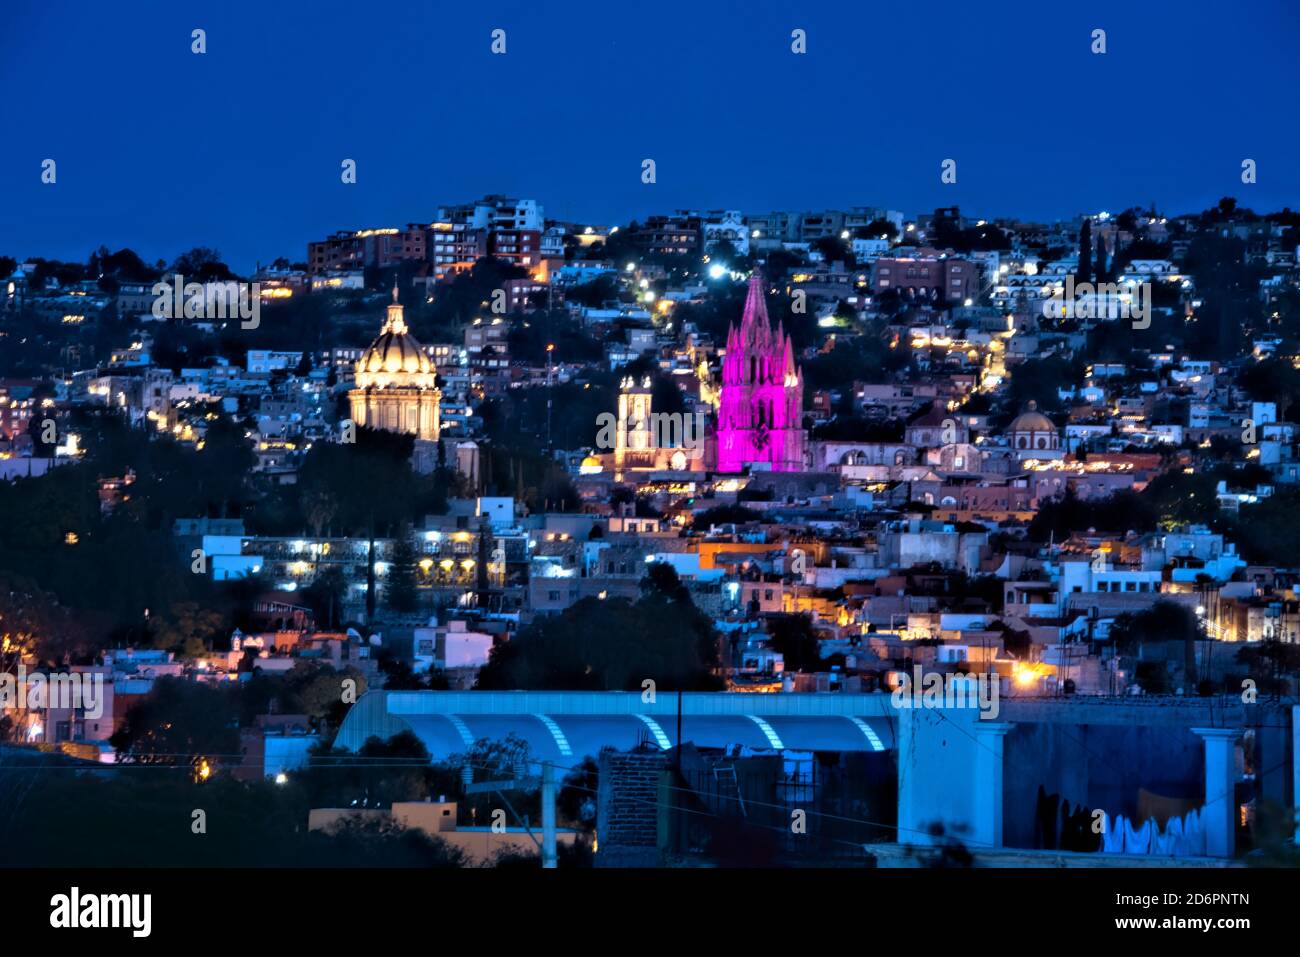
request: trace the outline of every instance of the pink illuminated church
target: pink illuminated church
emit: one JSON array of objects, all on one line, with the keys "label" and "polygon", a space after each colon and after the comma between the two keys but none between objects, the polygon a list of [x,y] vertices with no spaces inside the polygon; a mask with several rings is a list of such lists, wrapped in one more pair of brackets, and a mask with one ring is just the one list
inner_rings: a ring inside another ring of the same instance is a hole
[{"label": "pink illuminated church", "polygon": [[717,469],[722,472],[739,472],[745,467],[782,472],[803,471],[805,463],[802,421],[803,379],[794,361],[793,345],[780,324],[774,332],[767,313],[762,277],[756,273],[751,278],[740,327],[730,326],[723,366],[717,430]]}]

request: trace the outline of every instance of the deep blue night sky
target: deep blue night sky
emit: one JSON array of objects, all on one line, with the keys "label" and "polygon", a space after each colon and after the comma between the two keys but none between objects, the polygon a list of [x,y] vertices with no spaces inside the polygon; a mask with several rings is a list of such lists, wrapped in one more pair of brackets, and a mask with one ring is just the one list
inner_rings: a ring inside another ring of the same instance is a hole
[{"label": "deep blue night sky", "polygon": [[[880,204],[909,213],[958,203],[967,213],[1052,218],[1155,201],[1167,213],[1198,210],[1229,194],[1258,210],[1300,206],[1300,12],[1287,0],[1149,2],[864,2],[785,4],[754,1],[555,3],[208,2],[108,3],[8,0],[0,12],[0,84],[6,107],[0,159],[0,254],[82,259],[97,245],[133,247],[151,262],[199,244],[217,247],[237,270],[284,255],[302,260],[309,240],[339,229],[430,221],[437,205],[499,192],[537,198],[550,217],[609,223],[676,208],[805,209]],[[1242,186],[1239,165],[1248,156],[1259,164],[1259,183]],[[658,163],[658,183],[642,185],[639,164],[648,156]],[[490,30],[507,29],[508,54],[490,54]],[[940,162],[958,160],[958,184],[940,185]],[[358,184],[339,182],[343,158],[358,160]],[[790,31],[808,30],[808,54],[791,54]],[[1088,51],[1093,27],[1108,31],[1106,55]],[[41,185],[40,163],[57,159],[58,185]],[[208,53],[192,55],[190,30],[207,29]]]}]

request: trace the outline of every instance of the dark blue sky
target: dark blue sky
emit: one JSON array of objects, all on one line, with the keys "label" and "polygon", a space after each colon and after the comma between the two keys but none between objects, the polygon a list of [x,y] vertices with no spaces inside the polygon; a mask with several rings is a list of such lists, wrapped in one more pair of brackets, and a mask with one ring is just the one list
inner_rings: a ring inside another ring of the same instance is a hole
[{"label": "dark blue sky", "polygon": [[[1186,0],[1182,2],[903,2],[768,3],[761,0],[670,2],[267,2],[106,3],[8,0],[0,11],[0,84],[6,107],[0,158],[0,254],[83,259],[96,245],[130,246],[152,261],[196,245],[214,245],[237,270],[284,255],[304,259],[306,242],[337,229],[430,220],[437,205],[497,191],[537,198],[556,217],[608,223],[681,207],[768,209],[880,204],[909,213],[957,203],[968,213],[1052,218],[1155,201],[1167,212],[1195,211],[1228,194],[1257,209],[1300,207],[1300,15],[1292,0]],[[1240,184],[1240,163],[1249,156],[1260,164],[1257,185]],[[656,185],[641,184],[640,163],[649,156],[659,165]],[[940,162],[958,160],[958,184],[940,185]],[[190,54],[192,28],[207,29],[208,53]],[[40,163],[57,159],[58,185],[40,184]],[[358,160],[358,184],[339,182],[343,158]],[[808,30],[808,54],[791,54],[790,31]],[[508,53],[492,56],[489,33],[507,29]],[[1088,51],[1093,27],[1107,30],[1108,53]]]}]

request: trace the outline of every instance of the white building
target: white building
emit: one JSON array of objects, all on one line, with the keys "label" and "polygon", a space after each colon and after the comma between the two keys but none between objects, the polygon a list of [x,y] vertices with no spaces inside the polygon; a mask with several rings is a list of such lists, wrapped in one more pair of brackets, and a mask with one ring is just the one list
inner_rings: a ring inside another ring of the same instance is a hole
[{"label": "white building", "polygon": [[704,237],[704,248],[707,253],[717,242],[726,241],[733,245],[741,256],[749,254],[750,232],[740,211],[728,210],[726,211],[710,211],[702,225]]}]

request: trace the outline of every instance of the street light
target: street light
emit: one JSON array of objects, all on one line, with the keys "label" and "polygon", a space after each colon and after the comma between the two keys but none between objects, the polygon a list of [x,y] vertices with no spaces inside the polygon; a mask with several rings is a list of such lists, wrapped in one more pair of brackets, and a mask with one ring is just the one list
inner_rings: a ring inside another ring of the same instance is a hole
[{"label": "street light", "polygon": [[548,343],[546,347],[547,363],[547,445],[548,451],[552,448],[552,430],[551,432],[553,398],[552,377],[553,366],[552,361],[552,356],[555,348],[554,343]]}]

